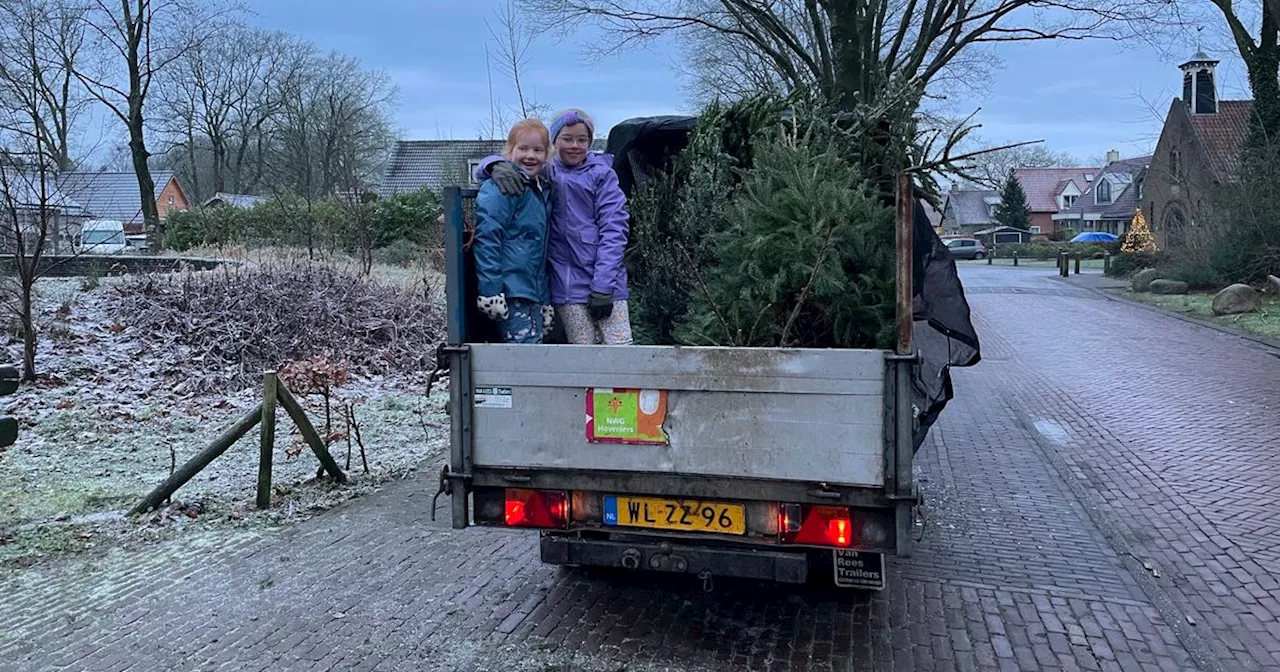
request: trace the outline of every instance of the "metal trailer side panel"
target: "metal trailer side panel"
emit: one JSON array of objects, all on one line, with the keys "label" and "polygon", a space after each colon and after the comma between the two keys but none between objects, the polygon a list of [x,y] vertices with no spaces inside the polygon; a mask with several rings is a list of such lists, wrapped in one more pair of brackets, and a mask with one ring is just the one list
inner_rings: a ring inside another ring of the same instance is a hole
[{"label": "metal trailer side panel", "polygon": [[[695,348],[622,346],[471,345],[473,385],[510,388],[510,408],[477,407],[473,414],[472,463],[477,466],[628,471],[821,482],[883,488],[885,484],[885,353],[874,350],[795,350],[764,348]],[[585,415],[587,388],[615,388],[667,390],[667,412],[663,427],[670,439],[669,446],[594,443],[587,441]]]}]

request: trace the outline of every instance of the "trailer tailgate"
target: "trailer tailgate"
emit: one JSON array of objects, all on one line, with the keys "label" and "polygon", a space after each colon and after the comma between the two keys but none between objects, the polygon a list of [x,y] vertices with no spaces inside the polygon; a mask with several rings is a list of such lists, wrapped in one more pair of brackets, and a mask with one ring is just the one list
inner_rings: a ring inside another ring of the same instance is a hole
[{"label": "trailer tailgate", "polygon": [[[663,346],[586,346],[471,344],[470,361],[474,401],[472,457],[473,467],[603,470],[788,480],[883,487],[885,472],[885,352],[874,350],[816,350],[761,348],[687,348]],[[617,427],[603,427],[596,415],[622,416]],[[640,435],[636,435],[636,413],[641,416]]]}]

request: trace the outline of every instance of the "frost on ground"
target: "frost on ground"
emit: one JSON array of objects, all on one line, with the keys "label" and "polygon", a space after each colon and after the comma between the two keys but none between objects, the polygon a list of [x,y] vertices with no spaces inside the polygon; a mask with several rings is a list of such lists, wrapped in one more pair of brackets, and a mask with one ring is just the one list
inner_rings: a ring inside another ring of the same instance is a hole
[{"label": "frost on ground", "polygon": [[[436,341],[442,332],[437,299],[424,287],[392,287],[325,270],[275,267],[261,273],[245,268],[142,278],[108,278],[90,290],[83,279],[42,279],[37,287],[42,329],[37,365],[41,380],[0,401],[22,425],[17,445],[0,449],[0,566],[28,565],[54,553],[151,540],[188,527],[271,524],[312,515],[424,465],[433,468],[443,454],[448,428],[442,392],[424,397]],[[169,506],[144,517],[125,519],[127,509],[261,401],[260,368],[322,353],[349,366],[351,381],[336,390],[329,432],[320,396],[298,394],[320,434],[339,436],[329,448],[352,482],[341,486],[317,477],[318,462],[309,450],[298,451],[298,433],[282,408],[277,413],[272,505],[266,512],[254,508],[259,435],[256,427],[175,494]],[[354,439],[349,459],[345,423],[337,409],[339,402],[353,402],[369,470]],[[20,362],[21,343],[8,344],[9,361]],[[290,272],[309,285],[289,290]]]}]

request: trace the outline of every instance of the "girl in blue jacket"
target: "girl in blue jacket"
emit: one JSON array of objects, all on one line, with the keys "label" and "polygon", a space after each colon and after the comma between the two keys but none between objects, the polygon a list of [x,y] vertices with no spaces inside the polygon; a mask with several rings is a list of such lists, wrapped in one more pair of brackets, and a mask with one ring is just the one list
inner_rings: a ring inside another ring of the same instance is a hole
[{"label": "girl in blue jacket", "polygon": [[548,157],[550,142],[548,129],[540,120],[526,119],[515,124],[509,133],[504,158],[519,168],[527,187],[520,195],[505,196],[493,181],[482,183],[476,200],[477,224],[473,245],[478,283],[480,312],[497,321],[505,343],[541,343],[544,332],[543,307],[549,303],[547,268],[547,234],[551,183],[541,176]]}]

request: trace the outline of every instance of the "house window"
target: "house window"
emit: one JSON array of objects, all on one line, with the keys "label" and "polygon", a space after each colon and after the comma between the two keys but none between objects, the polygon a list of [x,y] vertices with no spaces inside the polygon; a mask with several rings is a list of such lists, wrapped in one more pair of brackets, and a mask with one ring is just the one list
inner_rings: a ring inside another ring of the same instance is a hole
[{"label": "house window", "polygon": [[1099,182],[1095,191],[1095,203],[1100,204],[1108,204],[1112,201],[1110,181],[1103,180]]},{"label": "house window", "polygon": [[994,204],[988,204],[988,216],[994,219],[996,215],[997,206]]},{"label": "house window", "polygon": [[467,163],[467,184],[473,186],[477,186],[478,182],[476,181],[475,174],[481,162],[481,159],[470,159]]},{"label": "house window", "polygon": [[1066,208],[1071,208],[1077,200],[1078,196],[1074,195],[1063,195],[1062,197],[1064,210]]},{"label": "house window", "polygon": [[1175,180],[1179,179],[1180,173],[1180,156],[1178,151],[1175,149],[1170,151],[1170,161],[1171,171]]},{"label": "house window", "polygon": [[1030,229],[1030,233],[1034,234],[1038,234],[1037,235],[1041,233],[1041,227],[1037,226],[1031,226]]},{"label": "house window", "polygon": [[167,202],[168,206],[172,207],[174,205],[175,201],[174,197],[170,195],[167,199]]}]

